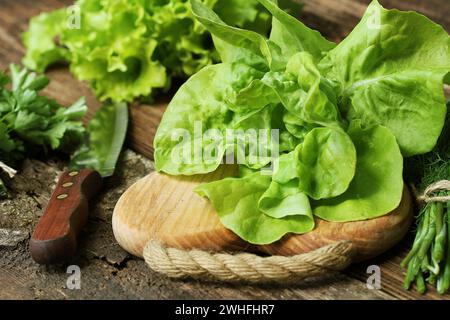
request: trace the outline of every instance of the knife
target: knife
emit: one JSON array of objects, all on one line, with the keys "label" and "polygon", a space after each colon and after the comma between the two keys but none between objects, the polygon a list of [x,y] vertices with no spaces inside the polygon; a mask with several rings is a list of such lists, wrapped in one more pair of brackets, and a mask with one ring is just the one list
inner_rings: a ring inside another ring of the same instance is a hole
[{"label": "knife", "polygon": [[112,175],[126,136],[128,121],[128,109],[125,103],[104,105],[94,116],[89,123],[85,140],[74,154],[72,158],[68,169],[60,177],[43,215],[39,221],[30,240],[30,250],[33,260],[40,264],[51,264],[63,262],[75,255],[77,248],[77,240],[78,236],[88,220],[88,203],[91,198],[100,191],[103,179]]}]

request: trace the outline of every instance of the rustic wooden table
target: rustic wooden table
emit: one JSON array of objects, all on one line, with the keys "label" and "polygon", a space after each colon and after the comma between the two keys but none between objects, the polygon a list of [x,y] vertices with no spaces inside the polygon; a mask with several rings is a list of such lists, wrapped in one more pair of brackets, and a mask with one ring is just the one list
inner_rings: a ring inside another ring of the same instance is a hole
[{"label": "rustic wooden table", "polygon": [[[72,262],[81,266],[83,276],[82,289],[73,291],[65,288],[67,276],[65,266],[44,267],[35,265],[28,256],[27,240],[49,196],[56,177],[64,165],[60,160],[42,162],[34,160],[25,162],[21,173],[13,184],[13,192],[17,199],[0,202],[0,230],[18,230],[24,235],[11,245],[0,247],[0,298],[15,299],[57,298],[64,299],[104,298],[195,299],[213,298],[262,299],[449,299],[449,295],[440,296],[431,288],[425,296],[401,289],[404,273],[399,267],[399,263],[412,242],[410,236],[389,252],[373,260],[354,265],[344,272],[320,280],[287,287],[243,286],[199,283],[190,281],[171,281],[150,271],[141,260],[131,257],[115,244],[110,226],[112,210],[120,194],[132,183],[152,169],[152,162],[128,150],[120,161],[118,176],[108,182],[106,190],[97,200],[79,253]],[[27,27],[28,19],[34,15],[70,4],[71,0],[0,0],[0,68],[5,69],[11,63],[20,63],[24,50],[19,36]],[[319,30],[330,39],[340,41],[356,24],[370,0],[304,0],[305,5],[301,17],[306,24]],[[132,105],[131,110],[132,123],[128,139],[128,146],[151,160],[152,154],[151,140],[169,97],[153,105]],[[48,71],[52,81],[45,93],[67,106],[81,95],[86,96],[91,110],[89,117],[99,104],[86,84],[77,82],[64,67]],[[450,0],[431,0],[423,1],[379,0],[385,7],[419,11],[440,24],[450,33]],[[365,284],[369,275],[366,271],[369,265],[378,265],[381,269],[381,290],[368,290]]]}]

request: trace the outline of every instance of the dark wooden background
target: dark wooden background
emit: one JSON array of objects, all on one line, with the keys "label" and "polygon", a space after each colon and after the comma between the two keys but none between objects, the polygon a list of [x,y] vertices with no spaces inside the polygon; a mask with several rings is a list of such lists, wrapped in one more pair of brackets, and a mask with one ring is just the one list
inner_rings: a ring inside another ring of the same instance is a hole
[{"label": "dark wooden background", "polygon": [[[404,272],[398,265],[410,246],[411,238],[407,237],[404,241],[392,250],[376,259],[352,266],[342,274],[333,276],[321,282],[292,290],[274,288],[252,289],[253,297],[264,298],[290,298],[307,299],[316,298],[331,299],[357,296],[363,299],[387,299],[391,298],[410,299],[449,299],[448,295],[440,296],[431,288],[426,296],[419,295],[413,291],[405,291],[402,287]],[[30,0],[0,0],[0,69],[6,69],[10,63],[20,63],[24,50],[20,40],[21,33],[26,29],[29,18],[42,12],[60,8],[73,2],[69,0],[44,0],[40,1]],[[370,0],[304,0],[305,7],[300,17],[306,24],[321,31],[326,37],[338,42],[349,33],[359,20]],[[170,97],[165,97],[153,105],[132,105],[130,109],[132,121],[127,143],[131,148],[152,159],[152,138]],[[100,106],[87,85],[76,81],[64,67],[50,70],[48,74],[52,81],[45,93],[65,105],[69,105],[82,95],[86,96],[91,111],[86,119]],[[415,10],[424,14],[442,25],[450,33],[450,0],[407,1],[397,0],[379,0],[385,7],[406,10]],[[368,275],[365,270],[372,264],[380,265],[382,272],[382,290],[368,290],[365,285]],[[222,298],[246,298],[244,287],[240,296],[224,294]],[[213,285],[211,290],[229,292],[218,285]],[[216,295],[208,295],[206,290],[201,298],[208,298]],[[181,285],[190,287],[188,282]]]}]

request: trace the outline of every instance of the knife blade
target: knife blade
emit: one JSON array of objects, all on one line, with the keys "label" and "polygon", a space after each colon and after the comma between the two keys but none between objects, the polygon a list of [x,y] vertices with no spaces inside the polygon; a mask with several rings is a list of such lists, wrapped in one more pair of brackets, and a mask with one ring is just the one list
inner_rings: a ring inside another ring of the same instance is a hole
[{"label": "knife blade", "polygon": [[125,103],[104,105],[94,116],[89,123],[85,140],[74,154],[71,160],[69,167],[60,177],[47,206],[34,231],[30,241],[30,252],[33,260],[40,264],[52,264],[67,261],[76,253],[79,234],[87,222],[89,208],[88,204],[90,199],[101,190],[103,178],[112,176],[125,139],[128,122],[128,109]]}]

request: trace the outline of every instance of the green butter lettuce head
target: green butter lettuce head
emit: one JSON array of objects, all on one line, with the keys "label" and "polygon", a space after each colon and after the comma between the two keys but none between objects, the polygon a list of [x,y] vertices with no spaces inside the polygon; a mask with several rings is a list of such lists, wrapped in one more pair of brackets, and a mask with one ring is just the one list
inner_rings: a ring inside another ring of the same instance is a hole
[{"label": "green butter lettuce head", "polygon": [[427,18],[415,12],[403,12],[396,10],[387,10],[381,7],[377,1],[372,1],[361,21],[351,33],[337,47],[330,51],[321,63],[325,76],[338,81],[342,87],[342,108],[350,119],[361,119],[364,125],[380,124],[390,129],[394,134],[405,157],[428,152],[433,148],[443,127],[445,114],[445,100],[443,90],[443,79],[450,70],[450,37],[444,29]]},{"label": "green butter lettuce head", "polygon": [[303,202],[305,205],[305,210],[294,215],[285,216],[281,218],[274,218],[267,215],[258,209],[257,203],[266,189],[269,187],[271,180],[270,176],[264,176],[259,172],[247,175],[242,178],[226,178],[222,180],[201,185],[195,189],[199,195],[208,197],[216,209],[222,223],[227,228],[231,230],[239,236],[249,242],[255,244],[268,244],[278,240],[287,233],[305,233],[314,229],[314,220],[310,208],[308,209],[307,199],[303,198]]},{"label": "green butter lettuce head", "polygon": [[[443,93],[443,80],[449,72],[449,37],[443,29],[419,14],[383,9],[375,0],[369,7],[361,22],[343,43],[335,45],[278,8],[274,1],[258,0],[273,16],[273,28],[269,38],[254,32],[228,25],[224,19],[199,0],[191,0],[193,13],[203,27],[210,31],[223,63],[202,69],[183,85],[167,109],[155,140],[155,158],[157,170],[172,174],[191,174],[211,172],[233,151],[234,163],[240,159],[241,176],[213,182],[197,187],[197,193],[210,199],[224,225],[242,238],[254,244],[266,244],[277,240],[287,233],[304,233],[314,228],[314,216],[333,222],[355,221],[375,218],[389,213],[399,205],[403,192],[403,157],[427,152],[434,146],[442,128],[445,112]],[[263,150],[269,155],[255,162],[255,144],[240,137],[239,144],[222,141],[228,130],[253,130],[278,129],[278,143],[267,143]],[[211,154],[208,161],[198,155]],[[200,123],[203,128],[195,130]]]},{"label": "green butter lettuce head", "polygon": [[386,214],[397,208],[401,200],[404,185],[402,176],[403,166],[403,159],[394,135],[385,127],[379,126],[363,129],[359,121],[351,124],[348,133],[355,145],[357,156],[357,162],[355,176],[345,193],[333,198],[313,202],[313,214],[323,219],[335,222],[342,222],[362,220],[375,218]]}]

